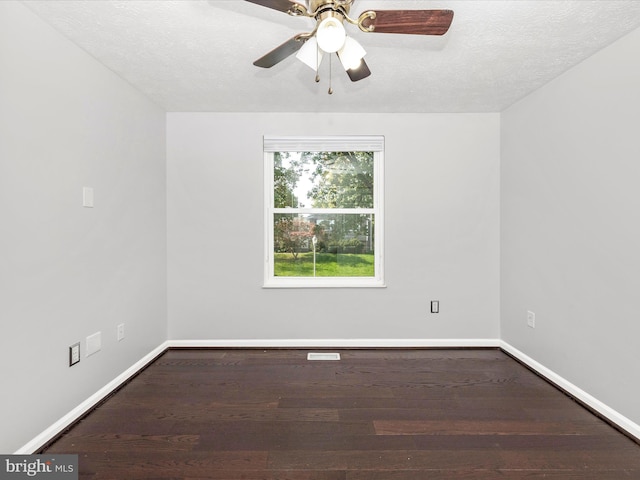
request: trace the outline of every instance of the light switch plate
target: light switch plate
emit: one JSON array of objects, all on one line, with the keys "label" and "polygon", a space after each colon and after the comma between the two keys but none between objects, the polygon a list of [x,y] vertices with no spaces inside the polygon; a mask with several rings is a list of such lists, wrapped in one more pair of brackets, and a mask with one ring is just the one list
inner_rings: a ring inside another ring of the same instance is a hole
[{"label": "light switch plate", "polygon": [[83,207],[89,208],[93,208],[94,206],[94,193],[93,188],[89,187],[83,187]]}]

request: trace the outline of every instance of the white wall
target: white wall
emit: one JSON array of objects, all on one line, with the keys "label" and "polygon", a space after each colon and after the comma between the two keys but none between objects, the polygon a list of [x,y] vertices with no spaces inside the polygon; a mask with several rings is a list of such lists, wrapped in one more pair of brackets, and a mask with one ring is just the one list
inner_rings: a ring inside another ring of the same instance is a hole
[{"label": "white wall", "polygon": [[[41,21],[22,4],[2,0],[0,8],[0,348],[2,394],[0,398],[0,453],[12,453],[64,415],[166,339],[166,302],[165,115],[163,111]],[[102,331],[102,351],[85,359],[74,367],[68,367],[68,346],[97,331]],[[82,186],[95,188],[95,209],[82,209]],[[116,342],[116,324],[126,323],[126,340]]]},{"label": "white wall", "polygon": [[[502,196],[501,338],[636,423],[640,425],[640,315],[638,305],[640,290],[640,65],[640,30],[635,30],[505,111],[502,116],[501,192]],[[536,329],[526,327],[526,310],[536,313]]]},{"label": "white wall", "polygon": [[[446,115],[394,114],[390,115],[169,113],[167,122],[168,206],[169,339],[251,340],[342,339],[469,339],[499,338],[499,114]],[[262,289],[263,273],[263,166],[262,139],[264,134],[285,135],[378,134],[385,135],[386,201],[386,289]],[[441,300],[441,314],[431,316],[428,304],[431,299]]]}]

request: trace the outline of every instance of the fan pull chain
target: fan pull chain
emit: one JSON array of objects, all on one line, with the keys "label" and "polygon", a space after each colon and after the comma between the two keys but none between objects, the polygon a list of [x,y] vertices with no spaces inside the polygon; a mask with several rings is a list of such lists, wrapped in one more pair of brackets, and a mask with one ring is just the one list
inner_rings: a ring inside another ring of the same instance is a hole
[{"label": "fan pull chain", "polygon": [[332,57],[330,53],[329,58],[329,86],[328,93],[329,95],[333,94],[332,83]]},{"label": "fan pull chain", "polygon": [[319,69],[320,61],[320,57],[319,46],[316,46],[316,73],[315,82],[318,83],[320,82]]}]

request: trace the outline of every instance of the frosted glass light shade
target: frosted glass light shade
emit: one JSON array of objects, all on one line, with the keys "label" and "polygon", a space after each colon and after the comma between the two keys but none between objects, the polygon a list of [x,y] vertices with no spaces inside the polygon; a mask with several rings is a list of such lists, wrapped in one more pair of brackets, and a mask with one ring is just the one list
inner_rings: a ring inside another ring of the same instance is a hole
[{"label": "frosted glass light shade", "polygon": [[316,35],[317,41],[320,49],[327,53],[334,53],[341,49],[345,43],[346,37],[345,29],[340,19],[333,17],[328,17],[321,21],[318,27]]},{"label": "frosted glass light shade", "polygon": [[322,50],[319,49],[317,41],[315,37],[312,37],[304,43],[296,55],[298,59],[315,71],[317,71],[318,67],[322,60],[323,54]]},{"label": "frosted glass light shade", "polygon": [[338,56],[345,70],[350,70],[359,67],[363,58],[366,54],[366,52],[362,46],[354,39],[350,37],[346,37],[344,45],[338,52]]}]

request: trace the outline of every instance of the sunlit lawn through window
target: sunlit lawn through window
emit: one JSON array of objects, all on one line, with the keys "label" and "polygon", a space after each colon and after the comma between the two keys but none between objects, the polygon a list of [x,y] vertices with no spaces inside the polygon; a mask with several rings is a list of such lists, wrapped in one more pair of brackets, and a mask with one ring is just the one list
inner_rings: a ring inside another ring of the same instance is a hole
[{"label": "sunlit lawn through window", "polygon": [[[315,274],[318,277],[372,277],[375,275],[374,268],[374,254],[346,254],[316,253]],[[313,252],[300,253],[295,259],[291,253],[275,253],[274,272],[275,276],[302,277],[314,277],[314,257]]]}]

